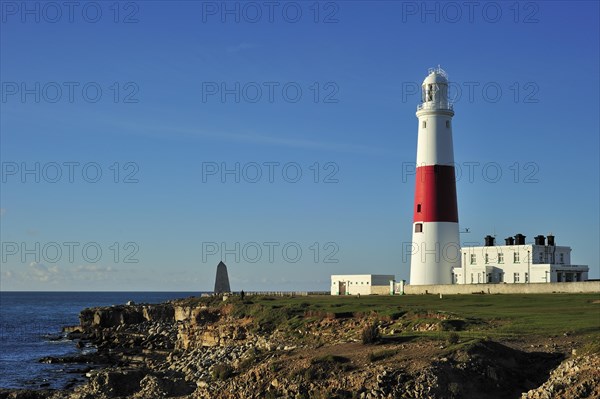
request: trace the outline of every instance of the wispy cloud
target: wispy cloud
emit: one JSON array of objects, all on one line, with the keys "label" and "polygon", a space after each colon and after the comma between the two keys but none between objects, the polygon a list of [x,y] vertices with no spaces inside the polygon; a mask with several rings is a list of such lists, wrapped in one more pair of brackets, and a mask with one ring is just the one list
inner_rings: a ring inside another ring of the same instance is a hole
[{"label": "wispy cloud", "polygon": [[98,273],[115,272],[118,271],[111,266],[89,265],[80,265],[75,267],[74,272],[77,273]]},{"label": "wispy cloud", "polygon": [[[124,131],[131,135],[163,139],[205,140],[206,139],[239,143],[250,143],[269,146],[332,152],[368,155],[390,155],[395,153],[390,148],[344,142],[330,141],[292,137],[287,133],[283,135],[273,132],[256,133],[255,131],[218,131],[186,126],[160,125],[151,122],[142,123],[128,119],[113,119],[104,122],[104,126],[115,131]],[[311,130],[311,135],[319,137],[327,137],[327,133]],[[89,119],[98,119],[98,114],[92,113],[88,115],[80,115]]]},{"label": "wispy cloud", "polygon": [[62,271],[58,266],[53,266],[49,267],[42,263],[32,262],[29,265],[29,270],[27,271],[28,277],[34,280],[42,282],[47,282],[55,279],[61,275]]},{"label": "wispy cloud", "polygon": [[112,266],[92,265],[80,265],[73,267],[61,267],[57,265],[47,266],[45,263],[31,262],[23,270],[2,270],[2,279],[22,282],[51,283],[55,283],[73,281],[97,281],[108,280],[109,274],[119,271]]},{"label": "wispy cloud", "polygon": [[392,153],[391,150],[386,148],[327,141],[297,138],[284,137],[273,134],[260,134],[253,132],[238,132],[208,131],[201,129],[183,127],[161,126],[152,125],[150,126],[142,126],[125,122],[118,127],[125,128],[131,133],[161,138],[171,138],[176,137],[189,140],[200,139],[207,139],[241,143],[263,144],[262,145],[323,151],[330,151],[344,153],[355,153],[369,155],[379,155]]}]

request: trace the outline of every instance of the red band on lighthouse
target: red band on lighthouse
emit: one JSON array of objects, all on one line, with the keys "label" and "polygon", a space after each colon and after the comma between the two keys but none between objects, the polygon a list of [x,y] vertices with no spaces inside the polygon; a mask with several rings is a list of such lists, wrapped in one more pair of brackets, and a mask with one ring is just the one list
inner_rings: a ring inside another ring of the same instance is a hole
[{"label": "red band on lighthouse", "polygon": [[455,179],[455,170],[453,166],[439,165],[417,167],[416,176],[415,204],[413,222],[453,222],[458,223],[457,201]]}]

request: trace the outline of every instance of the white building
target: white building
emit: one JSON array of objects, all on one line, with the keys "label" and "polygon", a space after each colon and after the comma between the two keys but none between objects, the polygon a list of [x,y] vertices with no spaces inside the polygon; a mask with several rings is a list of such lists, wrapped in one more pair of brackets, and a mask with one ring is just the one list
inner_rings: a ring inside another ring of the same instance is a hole
[{"label": "white building", "polygon": [[530,283],[587,281],[588,277],[589,267],[585,265],[571,265],[571,248],[567,246],[556,246],[554,240],[554,236],[548,234],[547,239],[542,235],[536,236],[534,244],[525,244],[525,235],[519,234],[505,239],[505,245],[496,246],[494,236],[485,236],[485,246],[467,247],[461,247],[461,267],[453,269],[453,284],[503,283]]},{"label": "white building", "polygon": [[389,295],[391,288],[390,281],[394,281],[395,277],[394,275],[384,275],[363,274],[359,275],[331,275],[331,285],[330,289],[331,295]]}]

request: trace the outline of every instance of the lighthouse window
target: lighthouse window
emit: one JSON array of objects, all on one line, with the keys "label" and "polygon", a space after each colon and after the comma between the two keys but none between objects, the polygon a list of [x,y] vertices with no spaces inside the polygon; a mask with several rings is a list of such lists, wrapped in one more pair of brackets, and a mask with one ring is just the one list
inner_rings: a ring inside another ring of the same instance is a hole
[{"label": "lighthouse window", "polygon": [[446,127],[449,128],[450,128],[450,121],[446,121]]},{"label": "lighthouse window", "polygon": [[476,264],[476,256],[475,254],[471,254],[470,257],[470,263],[472,264]]},{"label": "lighthouse window", "polygon": [[426,121],[423,121],[422,124],[422,128],[426,128]]},{"label": "lighthouse window", "polygon": [[417,207],[417,212],[420,213],[421,211],[421,204],[418,204]]},{"label": "lighthouse window", "polygon": [[422,227],[423,227],[422,223],[419,223],[415,224],[415,232],[420,233],[422,232]]}]

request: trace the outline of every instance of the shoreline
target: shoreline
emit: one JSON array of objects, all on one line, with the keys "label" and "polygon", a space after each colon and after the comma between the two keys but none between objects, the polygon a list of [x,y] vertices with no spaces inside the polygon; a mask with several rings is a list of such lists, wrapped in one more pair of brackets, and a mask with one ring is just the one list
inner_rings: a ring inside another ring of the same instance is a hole
[{"label": "shoreline", "polygon": [[[484,392],[491,383],[509,391],[510,395],[499,393],[488,397],[518,397],[543,386],[552,371],[570,362],[579,362],[576,367],[583,370],[598,364],[598,353],[575,355],[586,343],[578,334],[550,336],[542,341],[537,337],[488,338],[485,334],[495,330],[490,321],[434,310],[421,313],[403,308],[404,298],[299,297],[230,297],[226,300],[214,296],[179,299],[157,304],[137,304],[90,308],[80,311],[80,326],[65,326],[63,332],[81,347],[96,347],[96,352],[83,355],[43,359],[50,363],[86,365],[86,380],[79,385],[56,391],[0,389],[0,398],[46,398],[57,399],[177,397],[181,398],[286,397],[359,397],[382,398],[410,391],[414,398],[444,398]],[[374,325],[379,336],[374,344],[361,343],[365,328]],[[600,376],[591,372],[583,375],[582,384],[600,380]],[[497,359],[510,359],[509,365]],[[467,375],[477,376],[472,382]]]}]

